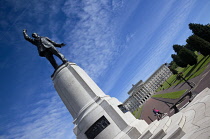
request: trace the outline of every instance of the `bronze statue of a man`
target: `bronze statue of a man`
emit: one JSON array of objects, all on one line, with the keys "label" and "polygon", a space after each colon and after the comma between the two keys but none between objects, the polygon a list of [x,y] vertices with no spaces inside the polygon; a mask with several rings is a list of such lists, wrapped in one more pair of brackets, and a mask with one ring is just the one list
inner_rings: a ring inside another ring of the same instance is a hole
[{"label": "bronze statue of a man", "polygon": [[54,47],[60,47],[60,48],[66,45],[64,43],[58,44],[54,42],[47,37],[43,37],[38,35],[37,33],[33,33],[32,36],[35,39],[30,38],[27,34],[27,30],[25,28],[23,31],[24,38],[28,41],[32,43],[34,45],[36,45],[40,56],[42,57],[46,57],[50,62],[54,68],[55,69],[59,68],[58,67],[58,65],[55,60],[53,56],[54,55],[55,55],[61,60],[62,60],[63,63],[66,63],[67,61],[67,59]]}]

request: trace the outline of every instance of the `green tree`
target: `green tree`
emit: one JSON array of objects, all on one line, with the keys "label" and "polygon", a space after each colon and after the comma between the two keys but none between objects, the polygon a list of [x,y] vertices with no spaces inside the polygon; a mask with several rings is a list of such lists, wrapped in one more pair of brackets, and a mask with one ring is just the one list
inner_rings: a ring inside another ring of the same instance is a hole
[{"label": "green tree", "polygon": [[171,56],[174,62],[180,67],[187,67],[188,64],[182,61],[178,55],[172,54]]},{"label": "green tree", "polygon": [[170,67],[169,66],[170,71],[174,74],[178,74],[178,71]]},{"label": "green tree", "polygon": [[185,45],[184,46],[184,47],[194,52],[195,51],[197,51],[192,47],[190,46],[192,45],[187,44]]},{"label": "green tree", "polygon": [[193,35],[189,37],[186,41],[190,46],[191,47],[205,56],[209,55],[210,53],[210,43],[201,38],[196,35]]},{"label": "green tree", "polygon": [[171,69],[175,69],[179,66],[173,61],[172,60],[169,64],[169,66]]},{"label": "green tree", "polygon": [[186,63],[192,66],[193,65],[197,64],[197,55],[195,55],[195,53],[190,50],[186,48],[182,48],[179,52],[178,55],[181,60]]},{"label": "green tree", "polygon": [[191,29],[193,33],[203,39],[209,42],[210,42],[210,28],[209,24],[205,25],[200,24],[190,23],[189,25],[190,31]]},{"label": "green tree", "polygon": [[183,48],[183,46],[176,44],[174,46],[173,44],[173,49],[178,55],[179,51]]}]

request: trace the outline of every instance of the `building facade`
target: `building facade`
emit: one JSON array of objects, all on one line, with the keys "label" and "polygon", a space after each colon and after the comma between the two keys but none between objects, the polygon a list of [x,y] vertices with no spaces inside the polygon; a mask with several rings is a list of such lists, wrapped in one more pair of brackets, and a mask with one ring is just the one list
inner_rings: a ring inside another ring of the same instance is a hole
[{"label": "building facade", "polygon": [[150,91],[152,94],[156,92],[154,91],[159,88],[161,84],[163,84],[172,74],[172,73],[168,67],[164,64],[162,65],[147,79],[144,84],[147,89],[150,90]]},{"label": "building facade", "polygon": [[127,110],[132,112],[134,111],[143,104],[145,103],[148,98],[155,93],[155,90],[159,88],[161,84],[163,84],[172,74],[172,73],[168,67],[164,64],[163,64],[144,82],[141,79],[139,82],[132,86],[132,88],[128,91],[129,97],[124,101],[123,105]]}]

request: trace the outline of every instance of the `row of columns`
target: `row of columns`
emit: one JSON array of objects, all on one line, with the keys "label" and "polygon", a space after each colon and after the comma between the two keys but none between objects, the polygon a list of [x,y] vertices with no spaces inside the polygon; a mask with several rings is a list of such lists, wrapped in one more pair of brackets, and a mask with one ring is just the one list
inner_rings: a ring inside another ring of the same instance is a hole
[{"label": "row of columns", "polygon": [[132,112],[134,111],[144,103],[155,91],[166,79],[172,75],[172,73],[168,67],[164,65],[162,65],[157,71],[155,75],[152,76],[154,77],[150,77],[148,81],[135,89],[131,96],[129,96],[129,97],[123,104],[126,109]]},{"label": "row of columns", "polygon": [[172,75],[172,73],[168,67],[164,65],[160,70],[159,68],[159,71],[154,75],[153,76],[151,79],[152,80],[147,81],[146,85],[149,89],[150,87],[151,92],[155,92],[155,91],[168,77]]},{"label": "row of columns", "polygon": [[133,95],[129,97],[131,98],[125,103],[124,104],[125,108],[132,112],[135,110],[145,102],[150,96],[151,95],[147,89],[143,86],[139,87],[138,87],[136,91],[132,94]]}]

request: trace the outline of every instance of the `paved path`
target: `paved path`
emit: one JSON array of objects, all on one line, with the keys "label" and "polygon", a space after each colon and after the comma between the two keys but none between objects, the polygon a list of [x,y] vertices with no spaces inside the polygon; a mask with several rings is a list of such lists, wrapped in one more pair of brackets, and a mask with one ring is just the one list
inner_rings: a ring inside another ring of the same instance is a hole
[{"label": "paved path", "polygon": [[199,139],[209,139],[210,135],[210,105],[210,88],[206,88],[194,98],[189,105],[188,105],[178,113],[171,116],[172,117],[166,116],[162,119],[158,121],[156,120],[149,125],[147,129],[143,132],[139,139]]},{"label": "paved path", "polygon": [[[158,118],[156,116],[155,118],[153,111],[152,113],[153,108],[159,109],[160,111],[164,113],[168,113],[169,116],[171,116],[174,114],[174,110],[172,109],[171,111],[170,107],[180,99],[159,99],[149,98],[144,105],[142,111],[140,119],[142,119],[146,121],[149,124],[156,119]],[[197,85],[193,88],[192,92],[195,94],[197,94],[207,87],[209,87],[210,89],[210,64],[209,62],[208,66],[203,73],[196,77],[188,81],[191,81],[195,83]],[[179,85],[170,87],[170,88],[164,90],[157,93],[158,94],[165,93],[174,92],[186,89],[190,90],[191,89],[190,86],[185,83],[180,83]],[[179,104],[178,108],[180,108],[184,106],[189,100],[189,97],[186,97],[181,104]]]},{"label": "paved path", "polygon": [[181,111],[186,117],[185,124],[183,128],[181,129],[186,133],[183,137],[183,139],[209,139],[210,135],[210,113],[210,92],[209,88],[206,88],[206,89],[201,92],[203,93],[201,93],[195,97],[195,99],[185,108]]}]

